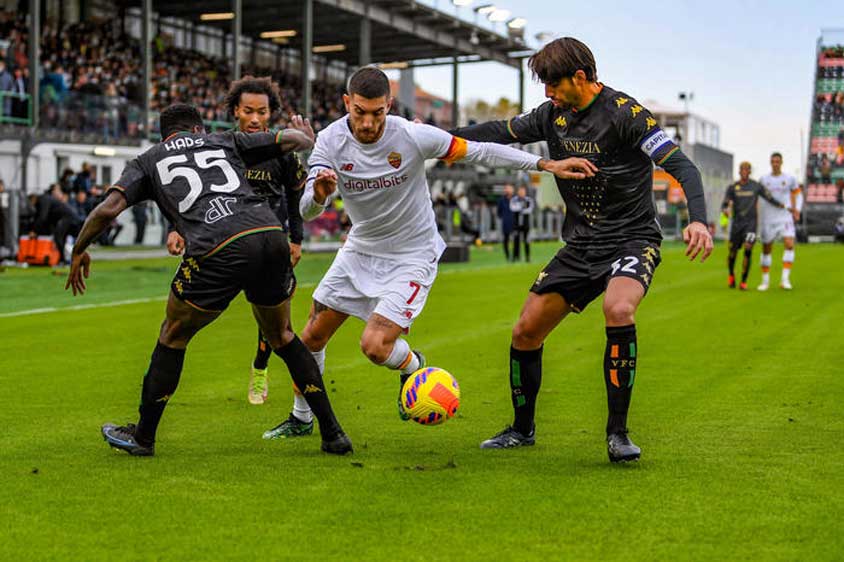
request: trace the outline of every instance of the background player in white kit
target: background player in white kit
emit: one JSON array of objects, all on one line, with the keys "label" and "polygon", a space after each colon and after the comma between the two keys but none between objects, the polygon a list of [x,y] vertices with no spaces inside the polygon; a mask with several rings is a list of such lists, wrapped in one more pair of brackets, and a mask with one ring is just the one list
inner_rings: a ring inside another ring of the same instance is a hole
[{"label": "background player in white kit", "polygon": [[775,240],[781,236],[784,242],[783,267],[780,288],[791,290],[790,274],[794,259],[795,233],[795,223],[800,217],[799,205],[800,189],[795,177],[782,172],[783,159],[781,153],[775,152],[771,156],[771,173],[760,178],[760,183],[770,191],[772,195],[786,207],[785,209],[778,208],[764,200],[760,201],[762,256],[760,261],[762,273],[762,281],[758,287],[758,291],[766,291],[769,287],[773,245]]},{"label": "background player in white kit", "polygon": [[[365,66],[350,77],[344,101],[348,114],[321,132],[309,161],[310,170],[300,207],[305,221],[318,217],[334,194],[339,191],[352,224],[347,240],[313,294],[312,310],[301,339],[324,371],[326,343],[350,315],[367,322],[361,338],[361,350],[373,363],[401,372],[400,383],[425,363],[424,357],[401,338],[422,310],[437,273],[437,264],[446,244],[438,233],[424,167],[426,159],[439,158],[449,162],[464,160],[528,170],[546,170],[563,178],[580,179],[593,176],[596,168],[587,160],[575,158],[554,162],[498,144],[470,142],[435,127],[414,123],[388,114],[391,103],[389,81],[380,69]],[[311,412],[297,395],[289,418],[263,435],[268,439],[285,436],[285,424],[310,420]],[[407,419],[399,404],[400,415]]]}]

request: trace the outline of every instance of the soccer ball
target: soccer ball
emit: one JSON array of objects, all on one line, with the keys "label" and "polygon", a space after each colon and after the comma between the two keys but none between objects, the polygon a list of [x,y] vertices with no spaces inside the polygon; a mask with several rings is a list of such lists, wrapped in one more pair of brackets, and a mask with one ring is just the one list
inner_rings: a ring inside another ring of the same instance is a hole
[{"label": "soccer ball", "polygon": [[454,416],[460,404],[460,391],[459,386],[455,378],[445,370],[434,367],[427,367],[414,372],[407,380],[402,389],[401,399],[402,407],[412,420],[423,425],[437,425]]}]

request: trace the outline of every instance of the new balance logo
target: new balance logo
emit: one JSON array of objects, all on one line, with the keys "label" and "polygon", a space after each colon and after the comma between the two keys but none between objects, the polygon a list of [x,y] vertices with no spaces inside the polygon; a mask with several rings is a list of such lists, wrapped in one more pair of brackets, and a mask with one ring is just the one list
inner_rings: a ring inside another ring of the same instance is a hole
[{"label": "new balance logo", "polygon": [[305,388],[303,392],[303,394],[305,394],[323,392],[320,388],[314,385],[310,384],[308,384]]}]

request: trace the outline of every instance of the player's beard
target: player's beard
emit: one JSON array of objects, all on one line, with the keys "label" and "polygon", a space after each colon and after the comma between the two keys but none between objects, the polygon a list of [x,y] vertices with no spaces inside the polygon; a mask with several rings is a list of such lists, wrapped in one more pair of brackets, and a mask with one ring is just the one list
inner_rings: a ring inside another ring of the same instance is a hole
[{"label": "player's beard", "polygon": [[362,143],[367,144],[376,142],[382,136],[386,121],[385,121],[368,130],[361,129],[363,128],[353,126],[352,131],[357,140]]}]

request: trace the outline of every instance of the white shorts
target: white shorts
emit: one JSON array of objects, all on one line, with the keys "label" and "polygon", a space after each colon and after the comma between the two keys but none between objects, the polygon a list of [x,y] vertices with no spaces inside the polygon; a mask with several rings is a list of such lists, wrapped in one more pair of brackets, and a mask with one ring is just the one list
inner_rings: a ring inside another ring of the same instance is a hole
[{"label": "white shorts", "polygon": [[774,242],[777,238],[795,237],[795,228],[792,216],[786,219],[780,219],[773,221],[762,221],[761,226],[761,243],[766,244]]},{"label": "white shorts", "polygon": [[401,261],[362,254],[340,248],[331,266],[314,291],[313,299],[332,309],[367,321],[373,312],[390,320],[405,329],[409,328],[415,319],[422,311],[437,273],[437,259],[430,263],[419,261]]}]

